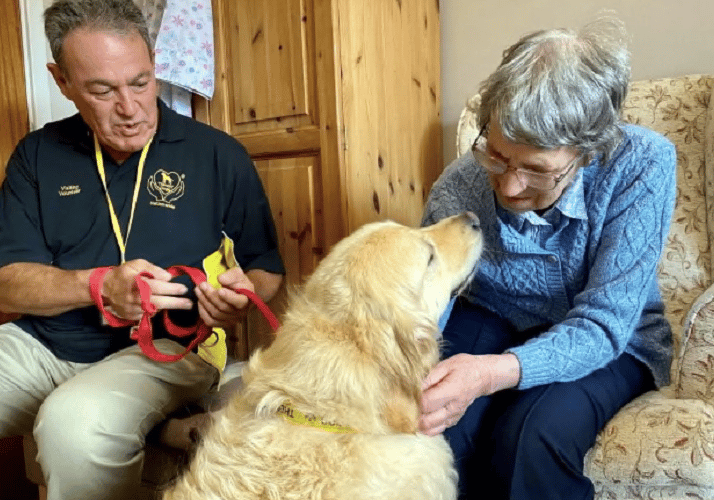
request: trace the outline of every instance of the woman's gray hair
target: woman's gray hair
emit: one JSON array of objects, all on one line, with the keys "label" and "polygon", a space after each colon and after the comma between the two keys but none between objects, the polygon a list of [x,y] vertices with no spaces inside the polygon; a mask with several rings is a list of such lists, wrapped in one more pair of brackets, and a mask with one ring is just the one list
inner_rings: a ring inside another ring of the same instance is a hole
[{"label": "woman's gray hair", "polygon": [[53,58],[63,72],[65,71],[62,58],[62,46],[66,36],[74,30],[80,28],[86,28],[99,31],[112,32],[123,35],[137,32],[145,40],[149,56],[153,58],[152,51],[152,46],[145,19],[142,12],[132,0],[56,0],[44,13],[45,33],[49,43]]},{"label": "woman's gray hair", "polygon": [[607,160],[622,140],[621,124],[621,109],[627,93],[630,76],[630,62],[626,31],[622,22],[612,17],[602,17],[578,31],[567,29],[542,30],[525,36],[505,51],[500,66],[480,86],[481,102],[478,118],[482,127],[493,117],[498,123],[505,138],[514,142],[546,149],[551,149],[565,146],[574,147],[590,158],[601,155]]}]

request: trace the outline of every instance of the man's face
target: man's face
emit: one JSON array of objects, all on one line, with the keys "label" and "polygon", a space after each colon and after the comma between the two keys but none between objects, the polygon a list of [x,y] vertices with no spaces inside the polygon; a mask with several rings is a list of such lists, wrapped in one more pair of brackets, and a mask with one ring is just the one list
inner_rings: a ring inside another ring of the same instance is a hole
[{"label": "man's face", "polygon": [[158,118],[157,95],[153,60],[142,37],[136,32],[124,35],[81,28],[70,32],[63,44],[62,52],[65,69],[64,74],[56,64],[51,63],[47,65],[64,96],[73,101],[83,119],[96,135],[100,143],[115,160],[122,162],[134,152],[141,149],[155,132]]}]

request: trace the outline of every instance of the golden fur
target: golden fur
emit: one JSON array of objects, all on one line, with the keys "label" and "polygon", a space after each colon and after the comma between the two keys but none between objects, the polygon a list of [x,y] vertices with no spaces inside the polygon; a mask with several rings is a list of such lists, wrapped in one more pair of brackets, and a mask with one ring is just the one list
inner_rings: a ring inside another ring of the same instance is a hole
[{"label": "golden fur", "polygon": [[[203,438],[189,469],[165,493],[164,500],[293,499],[297,500],[392,499],[456,499],[456,478],[451,451],[442,436],[430,437],[417,433],[422,380],[438,360],[437,321],[452,295],[462,289],[471,276],[481,251],[482,237],[473,215],[463,213],[426,228],[415,229],[388,222],[368,224],[337,244],[291,301],[281,328],[270,348],[254,352],[243,374],[244,389],[218,413]],[[291,423],[275,413],[287,401],[303,413],[311,413],[356,430],[352,434],[338,434]]]}]

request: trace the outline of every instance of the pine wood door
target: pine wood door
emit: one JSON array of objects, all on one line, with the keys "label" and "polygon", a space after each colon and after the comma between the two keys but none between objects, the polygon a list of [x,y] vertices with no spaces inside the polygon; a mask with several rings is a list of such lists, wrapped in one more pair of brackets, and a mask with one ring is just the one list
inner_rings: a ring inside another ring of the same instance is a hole
[{"label": "pine wood door", "polygon": [[315,205],[319,200],[313,193],[320,187],[315,185],[315,171],[319,169],[319,157],[312,155],[307,156],[256,160],[255,164],[269,200],[279,239],[279,245],[286,269],[286,285],[291,286],[298,285],[302,277],[311,273],[321,255],[315,250],[321,247],[319,221],[317,214],[320,210]]},{"label": "pine wood door", "polygon": [[247,149],[259,169],[276,219],[283,258],[286,262],[288,283],[297,284],[312,271],[325,250],[344,235],[340,194],[337,127],[335,114],[336,104],[332,51],[331,0],[242,0],[238,2],[227,0],[213,0],[216,38],[216,63],[218,80],[215,95],[205,110],[199,108],[198,117],[236,137]]},{"label": "pine wood door", "polygon": [[[296,1],[290,0],[244,0],[240,2],[227,2],[225,11],[227,18],[234,21],[237,35],[232,38],[230,47],[233,90],[232,114],[234,118],[234,133],[247,129],[247,125],[253,125],[257,128],[273,128],[273,124],[265,121],[291,119],[292,123],[313,123],[314,93],[311,87],[311,45],[308,11],[311,5],[304,0]],[[242,71],[241,68],[251,68],[253,71]]]},{"label": "pine wood door", "polygon": [[[211,103],[199,103],[197,117],[239,139],[255,161],[269,199],[278,230],[281,254],[287,266],[286,286],[299,284],[337,241],[366,222],[390,218],[408,224],[418,224],[426,194],[441,170],[440,73],[438,1],[432,0],[240,0],[213,0],[217,86]],[[249,350],[269,339],[259,320],[251,317],[248,323]],[[279,314],[284,308],[284,293],[270,304]]]},{"label": "pine wood door", "polygon": [[[18,141],[27,134],[29,127],[28,111],[25,90],[25,83],[19,8],[18,0],[3,0],[0,4],[0,35],[0,92],[0,123],[2,123],[2,133],[0,133],[0,183],[4,180],[7,162]],[[0,324],[18,317],[0,312]]]},{"label": "pine wood door", "polygon": [[215,20],[222,37],[216,40],[216,51],[220,82],[211,105],[212,123],[240,138],[252,155],[300,150],[319,149],[319,133],[316,114],[315,56],[313,0],[242,0],[238,2],[227,0],[215,0]]},{"label": "pine wood door", "polygon": [[0,107],[0,121],[3,129],[0,135],[0,183],[4,178],[4,173],[7,161],[18,141],[27,134],[29,127],[28,113],[25,89],[25,80],[23,59],[19,5],[17,0],[3,0],[0,4],[0,48]]},{"label": "pine wood door", "polygon": [[[299,285],[303,279],[313,271],[323,253],[317,250],[323,248],[321,222],[320,198],[314,195],[321,187],[315,184],[321,179],[316,174],[320,167],[320,157],[314,154],[307,154],[302,156],[259,159],[254,161],[271,205],[272,213],[278,235],[280,252],[286,268],[286,274],[284,284],[269,305],[278,316],[282,315],[287,304],[288,291]],[[274,337],[267,322],[255,308],[250,314],[245,329],[243,344],[247,345],[249,351],[256,347],[268,345]]]}]

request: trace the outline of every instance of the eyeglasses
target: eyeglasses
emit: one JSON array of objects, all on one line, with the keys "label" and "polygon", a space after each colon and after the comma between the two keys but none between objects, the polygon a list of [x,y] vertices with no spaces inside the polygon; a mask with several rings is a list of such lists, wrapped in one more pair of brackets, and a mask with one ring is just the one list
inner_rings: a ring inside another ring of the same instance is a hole
[{"label": "eyeglasses", "polygon": [[[573,159],[564,169],[561,173],[540,173],[529,169],[517,168],[511,168],[523,188],[528,187],[545,191],[553,190],[568,174],[578,162],[582,155]],[[476,162],[489,172],[498,175],[504,174],[510,168],[506,163],[494,157],[487,152],[487,140],[484,133],[488,125],[488,121],[481,129],[471,148],[472,153]]]}]

